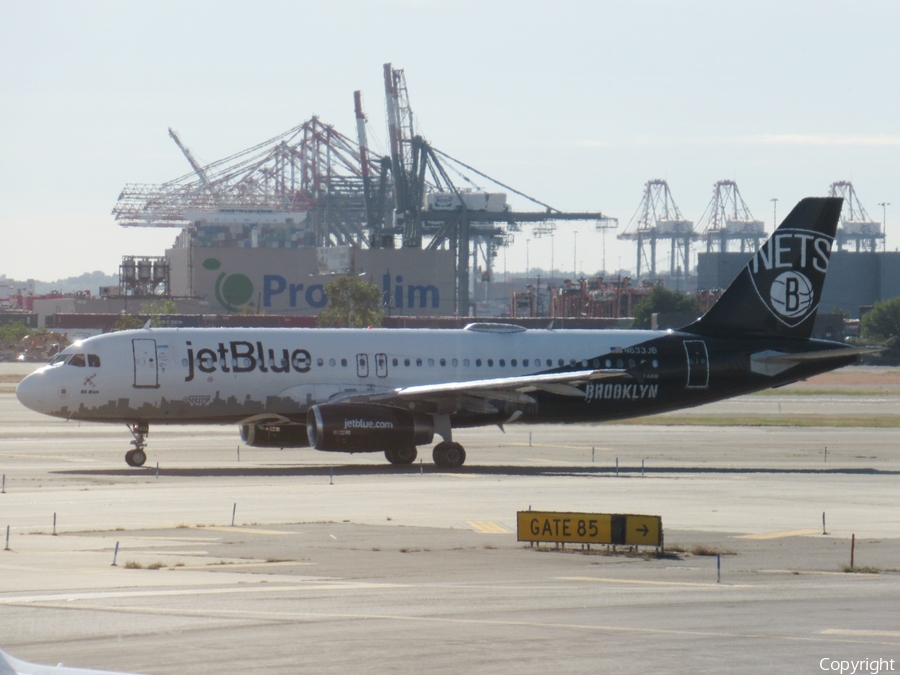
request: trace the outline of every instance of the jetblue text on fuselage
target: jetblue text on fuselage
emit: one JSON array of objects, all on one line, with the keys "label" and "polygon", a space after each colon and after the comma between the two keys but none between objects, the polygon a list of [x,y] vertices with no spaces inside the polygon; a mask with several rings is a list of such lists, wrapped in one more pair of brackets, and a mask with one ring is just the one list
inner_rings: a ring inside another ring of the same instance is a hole
[{"label": "jetblue text on fuselage", "polygon": [[225,373],[246,373],[254,371],[265,373],[286,373],[292,371],[299,373],[306,373],[311,369],[312,357],[307,350],[300,348],[291,350],[286,348],[276,349],[265,347],[261,340],[254,343],[246,341],[231,341],[227,343],[218,343],[215,348],[200,348],[195,353],[192,342],[186,342],[188,356],[185,364],[188,368],[188,374],[185,378],[186,382],[193,381],[195,374],[195,368],[206,375],[219,371]]}]

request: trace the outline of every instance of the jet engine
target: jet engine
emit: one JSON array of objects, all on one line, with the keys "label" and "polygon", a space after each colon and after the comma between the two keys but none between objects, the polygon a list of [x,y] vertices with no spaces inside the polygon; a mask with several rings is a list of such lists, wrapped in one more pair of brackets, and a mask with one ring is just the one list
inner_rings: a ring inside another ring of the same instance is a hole
[{"label": "jet engine", "polygon": [[291,425],[268,426],[257,424],[245,424],[240,426],[241,439],[247,445],[253,447],[308,447],[309,443],[305,427],[301,424]]},{"label": "jet engine", "polygon": [[307,414],[307,429],[309,444],[318,450],[345,452],[370,452],[406,446],[430,444],[435,434],[432,416],[398,408],[367,404],[312,405]]}]

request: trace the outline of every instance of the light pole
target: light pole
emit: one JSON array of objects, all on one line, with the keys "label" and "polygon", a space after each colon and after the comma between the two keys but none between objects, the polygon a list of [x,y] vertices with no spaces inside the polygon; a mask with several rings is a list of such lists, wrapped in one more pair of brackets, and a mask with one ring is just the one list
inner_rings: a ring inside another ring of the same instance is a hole
[{"label": "light pole", "polygon": [[577,279],[578,275],[577,266],[577,236],[578,232],[576,230],[574,233],[573,265],[573,278]]},{"label": "light pole", "polygon": [[773,198],[769,200],[773,203],[773,219],[774,223],[773,225],[773,229],[777,229],[778,225],[777,218],[777,204],[778,198]]},{"label": "light pole", "polygon": [[530,278],[530,257],[529,253],[530,249],[530,238],[526,238],[526,286],[529,282]]},{"label": "light pole", "polygon": [[883,218],[882,225],[884,238],[883,241],[883,246],[886,247],[886,206],[892,205],[888,202],[883,202],[878,204],[883,207]]}]

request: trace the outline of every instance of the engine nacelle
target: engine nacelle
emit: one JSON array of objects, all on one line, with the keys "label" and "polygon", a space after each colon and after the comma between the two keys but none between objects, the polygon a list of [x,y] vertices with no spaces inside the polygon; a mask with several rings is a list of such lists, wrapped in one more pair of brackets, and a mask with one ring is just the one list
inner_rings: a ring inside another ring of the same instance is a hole
[{"label": "engine nacelle", "polygon": [[307,413],[307,428],[309,444],[318,450],[345,452],[374,452],[404,446],[430,444],[435,434],[432,416],[398,408],[367,404],[327,404],[312,406]]},{"label": "engine nacelle", "polygon": [[292,425],[270,426],[255,424],[240,425],[240,433],[242,441],[247,445],[253,447],[309,447],[309,442],[305,427],[301,424]]}]

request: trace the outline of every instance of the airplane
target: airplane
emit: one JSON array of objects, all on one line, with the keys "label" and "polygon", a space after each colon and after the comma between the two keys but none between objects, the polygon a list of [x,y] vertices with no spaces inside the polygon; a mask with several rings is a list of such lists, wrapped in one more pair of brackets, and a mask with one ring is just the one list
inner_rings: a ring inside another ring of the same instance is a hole
[{"label": "airplane", "polygon": [[68,667],[61,663],[56,666],[41,665],[19,660],[0,650],[0,675],[132,675],[134,674],[99,670]]},{"label": "airplane", "polygon": [[800,201],[706,314],[680,330],[530,330],[502,323],[476,323],[454,330],[239,328],[149,328],[98,335],[68,346],[48,365],[25,377],[16,388],[17,398],[30,409],[64,419],[127,424],[134,438],[125,457],[130,466],[144,465],[150,424],[237,423],[244,444],[254,447],[309,447],[334,453],[383,452],[390,464],[410,464],[418,457],[418,448],[441,436],[431,455],[437,467],[454,470],[465,463],[466,449],[453,439],[453,429],[488,425],[599,422],[672,411],[787,384],[854,363],[860,355],[875,350],[810,338],[842,205],[841,198],[807,198]]}]

